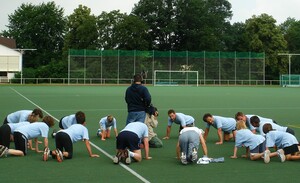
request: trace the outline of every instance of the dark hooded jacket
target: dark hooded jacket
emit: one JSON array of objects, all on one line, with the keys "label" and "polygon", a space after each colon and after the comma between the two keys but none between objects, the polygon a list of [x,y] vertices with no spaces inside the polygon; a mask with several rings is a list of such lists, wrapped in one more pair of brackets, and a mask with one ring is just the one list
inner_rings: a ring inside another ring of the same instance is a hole
[{"label": "dark hooded jacket", "polygon": [[128,112],[132,112],[145,111],[147,107],[151,104],[151,96],[147,88],[144,86],[140,84],[135,84],[135,83],[128,87],[125,94],[125,100],[127,104],[127,106]]}]

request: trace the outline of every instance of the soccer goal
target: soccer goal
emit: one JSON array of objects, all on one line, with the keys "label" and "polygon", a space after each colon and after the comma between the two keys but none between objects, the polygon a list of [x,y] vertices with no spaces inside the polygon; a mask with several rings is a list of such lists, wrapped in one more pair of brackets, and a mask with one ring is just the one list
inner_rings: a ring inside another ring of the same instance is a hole
[{"label": "soccer goal", "polygon": [[153,85],[156,86],[177,86],[181,85],[194,86],[198,86],[198,71],[183,71],[165,70],[155,70],[154,73],[153,80],[154,78]]},{"label": "soccer goal", "polygon": [[291,75],[285,74],[287,75],[281,75],[280,78],[280,85],[283,87],[300,87],[300,75]]}]

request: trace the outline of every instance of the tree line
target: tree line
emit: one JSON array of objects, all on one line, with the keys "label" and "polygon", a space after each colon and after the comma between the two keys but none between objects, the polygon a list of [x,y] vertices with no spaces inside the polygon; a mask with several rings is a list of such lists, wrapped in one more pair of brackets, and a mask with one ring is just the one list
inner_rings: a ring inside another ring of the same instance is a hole
[{"label": "tree line", "polygon": [[[9,22],[7,26],[8,29],[1,32],[1,36],[16,39],[17,48],[34,48],[38,51],[28,51],[23,55],[24,64],[23,77],[67,77],[67,57],[69,49],[121,50],[125,50],[192,51],[215,51],[264,52],[266,56],[266,79],[278,79],[280,74],[288,73],[288,58],[284,56],[278,56],[278,53],[296,53],[300,51],[300,21],[290,17],[282,24],[276,26],[276,20],[268,14],[254,15],[245,21],[231,24],[230,19],[232,15],[231,4],[226,0],[140,0],[132,9],[131,13],[122,13],[118,10],[103,12],[99,15],[92,14],[89,7],[80,5],[68,16],[64,16],[64,9],[56,5],[54,1],[35,5],[28,3],[24,3],[8,16]],[[300,58],[294,57],[292,61],[292,73],[300,73]]]}]

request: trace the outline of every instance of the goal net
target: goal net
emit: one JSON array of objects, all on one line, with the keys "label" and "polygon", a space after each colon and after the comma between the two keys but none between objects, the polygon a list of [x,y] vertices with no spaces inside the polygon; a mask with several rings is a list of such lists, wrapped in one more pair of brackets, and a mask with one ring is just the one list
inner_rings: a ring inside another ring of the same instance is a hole
[{"label": "goal net", "polygon": [[280,78],[280,85],[283,87],[300,87],[300,75],[291,75],[285,74],[287,75],[281,75]]},{"label": "goal net", "polygon": [[153,84],[155,86],[176,86],[183,85],[194,86],[198,86],[198,71],[183,71],[165,70],[156,70],[154,71]]}]

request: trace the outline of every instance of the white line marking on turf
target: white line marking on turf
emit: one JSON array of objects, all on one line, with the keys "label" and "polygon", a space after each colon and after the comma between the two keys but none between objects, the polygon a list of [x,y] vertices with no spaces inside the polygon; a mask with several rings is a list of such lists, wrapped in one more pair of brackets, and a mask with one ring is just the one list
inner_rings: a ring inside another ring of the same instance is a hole
[{"label": "white line marking on turf", "polygon": [[[136,172],[124,164],[123,163],[119,163],[120,167],[121,166],[128,171],[145,183],[149,183],[151,182],[147,180],[140,175]],[[58,119],[53,116],[41,107],[23,95],[13,88],[10,87],[11,89],[22,97],[35,106],[39,108],[43,111],[48,115],[52,117],[57,121],[59,121]],[[90,141],[90,144],[105,155],[112,160],[113,160],[113,157],[105,151]]]},{"label": "white line marking on turf", "polygon": [[13,88],[10,87],[12,90],[21,96],[29,102],[39,108],[43,111],[48,115],[52,117],[57,121],[59,120],[46,111],[41,107],[33,102],[29,99],[23,95]]},{"label": "white line marking on turf", "polygon": [[[129,168],[129,167],[122,163],[119,163],[119,165],[120,165],[125,169],[134,175],[145,183],[150,183],[149,181],[144,178],[136,172],[133,170]],[[113,157],[109,154],[96,145],[94,143],[90,142],[92,146],[99,150],[100,151],[112,160],[113,160]]]}]

